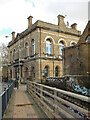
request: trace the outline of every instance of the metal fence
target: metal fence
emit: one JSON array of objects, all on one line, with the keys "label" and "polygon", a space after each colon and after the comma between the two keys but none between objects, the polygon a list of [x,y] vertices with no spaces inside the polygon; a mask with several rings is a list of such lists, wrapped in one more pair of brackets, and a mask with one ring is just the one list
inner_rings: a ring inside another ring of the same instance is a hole
[{"label": "metal fence", "polygon": [[90,98],[82,95],[77,94],[63,90],[52,87],[51,87],[44,85],[29,81],[28,81],[27,85],[27,89],[30,94],[36,99],[36,103],[37,101],[46,113],[48,117],[49,116],[57,118],[73,118],[90,119],[88,115],[89,111],[90,112],[88,108],[90,105]]},{"label": "metal fence", "polygon": [[8,88],[4,88],[4,92],[1,94],[0,95],[0,119],[2,119],[5,112],[10,99],[15,85],[15,81],[12,81],[11,83],[11,80],[9,85],[8,83]]}]

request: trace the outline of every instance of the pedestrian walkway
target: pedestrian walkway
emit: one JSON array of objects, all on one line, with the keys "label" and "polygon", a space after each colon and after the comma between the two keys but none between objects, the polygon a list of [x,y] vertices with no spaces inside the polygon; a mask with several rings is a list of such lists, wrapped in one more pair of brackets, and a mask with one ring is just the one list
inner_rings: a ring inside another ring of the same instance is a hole
[{"label": "pedestrian walkway", "polygon": [[7,108],[7,110],[4,116],[4,118],[46,118],[47,116],[45,114],[33,99],[29,93],[27,92],[26,91],[26,87],[25,85],[21,85],[20,87],[19,85],[19,89],[14,88],[14,91],[9,104]]}]

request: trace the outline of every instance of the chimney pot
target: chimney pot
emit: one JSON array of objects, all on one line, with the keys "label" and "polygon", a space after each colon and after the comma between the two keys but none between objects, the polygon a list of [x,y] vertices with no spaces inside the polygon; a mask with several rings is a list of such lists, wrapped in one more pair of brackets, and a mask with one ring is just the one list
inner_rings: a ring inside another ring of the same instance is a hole
[{"label": "chimney pot", "polygon": [[28,29],[32,24],[32,18],[34,17],[30,16],[26,19],[28,19]]},{"label": "chimney pot", "polygon": [[69,22],[67,20],[67,27],[69,27]]},{"label": "chimney pot", "polygon": [[77,24],[75,23],[71,25],[72,29],[73,29],[77,30]]}]

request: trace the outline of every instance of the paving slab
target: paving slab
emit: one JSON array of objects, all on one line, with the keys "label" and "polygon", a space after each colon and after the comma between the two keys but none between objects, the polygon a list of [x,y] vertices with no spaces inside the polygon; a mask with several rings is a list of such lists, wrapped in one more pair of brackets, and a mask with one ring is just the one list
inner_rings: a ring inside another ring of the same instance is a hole
[{"label": "paving slab", "polygon": [[9,104],[7,108],[6,112],[4,116],[4,118],[45,118],[47,117],[43,111],[42,112],[38,105],[34,102],[33,98],[31,97],[29,93],[26,92],[26,85],[20,85],[19,88],[20,89],[14,88],[14,91]]}]

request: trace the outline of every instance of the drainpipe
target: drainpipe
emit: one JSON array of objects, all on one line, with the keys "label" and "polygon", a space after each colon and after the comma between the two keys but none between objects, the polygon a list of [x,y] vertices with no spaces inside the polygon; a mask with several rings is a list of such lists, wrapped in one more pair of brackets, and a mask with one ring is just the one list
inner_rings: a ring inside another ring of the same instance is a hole
[{"label": "drainpipe", "polygon": [[20,58],[21,54],[20,41],[20,35],[18,35],[18,43],[19,55],[19,86],[21,84],[20,79]]},{"label": "drainpipe", "polygon": [[42,82],[42,71],[41,58],[41,27],[40,30],[40,74],[41,84]]},{"label": "drainpipe", "polygon": [[64,53],[64,48],[63,51],[63,76],[65,76],[65,64],[64,66],[65,62],[65,58]]},{"label": "drainpipe", "polygon": [[53,46],[53,80],[54,78],[54,54],[55,56],[54,51],[54,43]]}]

